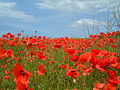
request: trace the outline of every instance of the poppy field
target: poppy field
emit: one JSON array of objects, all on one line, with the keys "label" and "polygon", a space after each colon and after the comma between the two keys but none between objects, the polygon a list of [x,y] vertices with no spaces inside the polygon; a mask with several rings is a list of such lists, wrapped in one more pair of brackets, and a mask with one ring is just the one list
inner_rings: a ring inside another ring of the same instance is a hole
[{"label": "poppy field", "polygon": [[26,36],[22,35],[24,34],[19,33],[15,35],[8,33],[4,35],[0,38],[0,90],[120,90],[120,31],[115,31],[117,32],[108,33],[104,33],[102,32],[98,35],[90,35],[89,38],[71,38],[67,37],[61,38],[50,38],[43,36],[33,36],[32,37]]}]

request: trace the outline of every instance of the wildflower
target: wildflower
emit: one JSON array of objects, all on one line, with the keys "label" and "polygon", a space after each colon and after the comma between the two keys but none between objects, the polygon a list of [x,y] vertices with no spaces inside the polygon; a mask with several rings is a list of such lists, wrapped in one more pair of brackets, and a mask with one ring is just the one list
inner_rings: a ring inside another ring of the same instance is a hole
[{"label": "wildflower", "polygon": [[43,65],[38,65],[38,67],[39,71],[37,71],[38,75],[44,75],[44,74],[46,71]]},{"label": "wildflower", "polygon": [[79,56],[79,58],[78,62],[75,63],[79,63],[83,64],[90,61],[92,56],[91,53],[87,52],[88,53],[83,53],[83,54]]},{"label": "wildflower", "polygon": [[34,89],[28,88],[28,86],[24,84],[19,81],[18,83],[17,81],[16,88],[15,90],[32,90]]},{"label": "wildflower", "polygon": [[[94,88],[92,89],[95,90],[104,90],[104,88],[106,84],[102,83],[96,83]],[[107,88],[107,90],[108,90],[108,89]]]},{"label": "wildflower", "polygon": [[36,57],[39,59],[46,60],[48,58],[42,53],[44,52],[36,52]]},{"label": "wildflower", "polygon": [[15,77],[14,81],[17,83],[19,81],[20,81],[27,84],[29,79],[30,76],[31,78],[32,74],[31,73],[22,68],[21,64],[20,63],[16,63],[16,66],[13,68],[12,73]]},{"label": "wildflower", "polygon": [[77,69],[69,69],[67,73],[65,74],[68,76],[74,78],[78,77],[80,74]]}]

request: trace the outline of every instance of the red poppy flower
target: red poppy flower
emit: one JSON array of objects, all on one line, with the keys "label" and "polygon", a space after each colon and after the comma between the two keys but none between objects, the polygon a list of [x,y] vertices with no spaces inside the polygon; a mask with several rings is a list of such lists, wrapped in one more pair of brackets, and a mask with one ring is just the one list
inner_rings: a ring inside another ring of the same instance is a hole
[{"label": "red poppy flower", "polygon": [[91,52],[92,54],[97,55],[100,53],[100,50],[98,50],[92,49]]},{"label": "red poppy flower", "polygon": [[4,59],[5,55],[5,50],[0,48],[0,59]]},{"label": "red poppy flower", "polygon": [[116,77],[111,79],[111,78],[107,80],[107,82],[114,86],[118,86],[116,85],[120,84],[120,76]]},{"label": "red poppy flower", "polygon": [[19,36],[21,36],[21,33],[16,34]]},{"label": "red poppy flower", "polygon": [[36,57],[39,59],[46,60],[48,58],[42,53],[44,52],[36,52]]},{"label": "red poppy flower", "polygon": [[72,48],[68,48],[65,50],[68,55],[71,56],[72,55],[76,55],[77,54],[77,50],[76,50]]},{"label": "red poppy flower", "polygon": [[24,81],[28,81],[29,77],[33,76],[31,75],[33,74],[29,72],[22,68],[22,67],[20,63],[16,63],[16,66],[13,68],[12,73],[15,77],[15,80],[16,82],[20,80],[22,81],[20,82]]},{"label": "red poppy flower", "polygon": [[101,50],[97,56],[101,57],[102,58],[106,56],[107,54],[108,56],[108,51],[105,50]]},{"label": "red poppy flower", "polygon": [[2,78],[4,79],[6,79],[10,80],[11,78],[11,76],[9,75],[7,75]]},{"label": "red poppy flower", "polygon": [[31,45],[36,44],[37,40],[38,39],[33,38],[29,38],[26,43],[27,45]]},{"label": "red poppy flower", "polygon": [[39,71],[37,71],[38,75],[45,75],[43,74],[47,71],[46,70],[43,65],[38,65],[38,67]]},{"label": "red poppy flower", "polygon": [[82,64],[78,64],[77,67],[79,69],[87,67],[86,66]]},{"label": "red poppy flower", "polygon": [[92,56],[91,53],[87,52],[88,53],[83,53],[83,54],[79,56],[79,61],[78,62],[82,64],[83,64],[90,61]]},{"label": "red poppy flower", "polygon": [[108,83],[103,90],[117,90],[116,86],[112,85],[113,84]]},{"label": "red poppy flower", "polygon": [[106,84],[102,83],[96,83],[94,88],[92,89],[95,90],[104,90],[104,88]]},{"label": "red poppy flower", "polygon": [[16,83],[16,89],[14,90],[32,90],[34,89],[28,88],[28,86],[24,84],[19,81],[19,82]]},{"label": "red poppy flower", "polygon": [[5,53],[7,57],[12,57],[14,54],[12,50],[13,49],[7,49]]},{"label": "red poppy flower", "polygon": [[39,48],[39,50],[46,50],[44,49],[48,46],[42,44],[45,44],[43,43],[37,43],[37,48]]},{"label": "red poppy flower", "polygon": [[74,78],[78,77],[80,74],[78,71],[78,69],[69,69],[67,73],[65,74],[68,76]]},{"label": "red poppy flower", "polygon": [[79,71],[82,71],[82,74],[83,76],[90,75],[91,72],[93,71],[91,67],[87,68],[84,68]]},{"label": "red poppy flower", "polygon": [[69,66],[67,64],[65,65],[61,65],[58,67],[65,69]]},{"label": "red poppy flower", "polygon": [[107,72],[110,79],[111,77],[111,79],[114,78],[115,78],[117,73],[114,71],[111,70]]},{"label": "red poppy flower", "polygon": [[74,62],[78,61],[79,57],[80,56],[75,55],[71,55],[73,56],[70,56],[70,62]]},{"label": "red poppy flower", "polygon": [[57,42],[53,42],[53,46],[56,48],[61,48],[62,46],[61,42],[59,41]]},{"label": "red poppy flower", "polygon": [[2,37],[9,38],[8,35],[2,35]]},{"label": "red poppy flower", "polygon": [[16,45],[16,41],[9,41],[6,43],[10,46],[15,46]]}]

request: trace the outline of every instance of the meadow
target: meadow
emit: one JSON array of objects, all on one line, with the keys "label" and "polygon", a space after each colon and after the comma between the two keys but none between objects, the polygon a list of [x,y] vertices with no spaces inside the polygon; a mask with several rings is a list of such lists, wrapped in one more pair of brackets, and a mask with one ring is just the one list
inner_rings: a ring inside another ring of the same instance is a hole
[{"label": "meadow", "polygon": [[71,38],[67,37],[59,38],[51,38],[40,36],[24,36],[23,34],[19,33],[15,35],[8,33],[4,35],[0,38],[0,90],[120,90],[120,31],[115,31],[117,32],[105,33],[102,32],[98,35],[90,35],[89,38]]}]

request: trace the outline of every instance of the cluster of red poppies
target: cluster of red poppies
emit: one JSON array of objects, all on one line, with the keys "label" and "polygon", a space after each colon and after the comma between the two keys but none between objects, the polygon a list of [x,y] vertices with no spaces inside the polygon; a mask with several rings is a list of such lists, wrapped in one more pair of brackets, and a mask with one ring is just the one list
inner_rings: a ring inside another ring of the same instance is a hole
[{"label": "cluster of red poppies", "polygon": [[[14,75],[14,82],[16,85],[15,90],[31,90],[35,89],[32,87],[33,89],[29,88],[29,82],[31,85],[30,81],[30,77],[36,79],[36,78],[40,80],[41,77],[44,76],[50,75],[47,80],[53,76],[54,75],[50,73],[55,73],[55,78],[57,74],[59,78],[61,77],[65,78],[66,75],[67,80],[71,78],[74,81],[69,83],[75,83],[79,84],[80,80],[83,77],[91,76],[90,78],[95,78],[95,76],[94,75],[98,73],[102,75],[105,75],[103,79],[100,78],[100,82],[94,82],[93,90],[115,90],[117,89],[119,84],[120,84],[120,73],[119,75],[120,67],[120,38],[116,38],[115,39],[116,35],[120,35],[119,31],[116,32],[108,33],[100,33],[100,35],[92,35],[91,34],[89,38],[67,38],[69,37],[61,38],[50,38],[39,36],[32,36],[34,37],[25,36],[20,33],[19,32],[17,38],[14,34],[8,33],[4,35],[0,39],[0,59],[1,61],[0,66],[2,67],[2,71],[0,79],[7,79],[12,80]],[[25,70],[26,67],[29,68],[29,71]],[[40,86],[42,82],[39,82]],[[75,90],[80,90],[78,89],[72,89]],[[70,90],[65,88],[64,88],[66,90]],[[12,72],[12,75],[9,74]],[[21,66],[25,66],[24,68]],[[85,86],[86,84],[82,85]],[[1,82],[0,85],[2,85]],[[33,80],[32,78],[31,81]],[[89,83],[89,78],[88,80]]]}]

